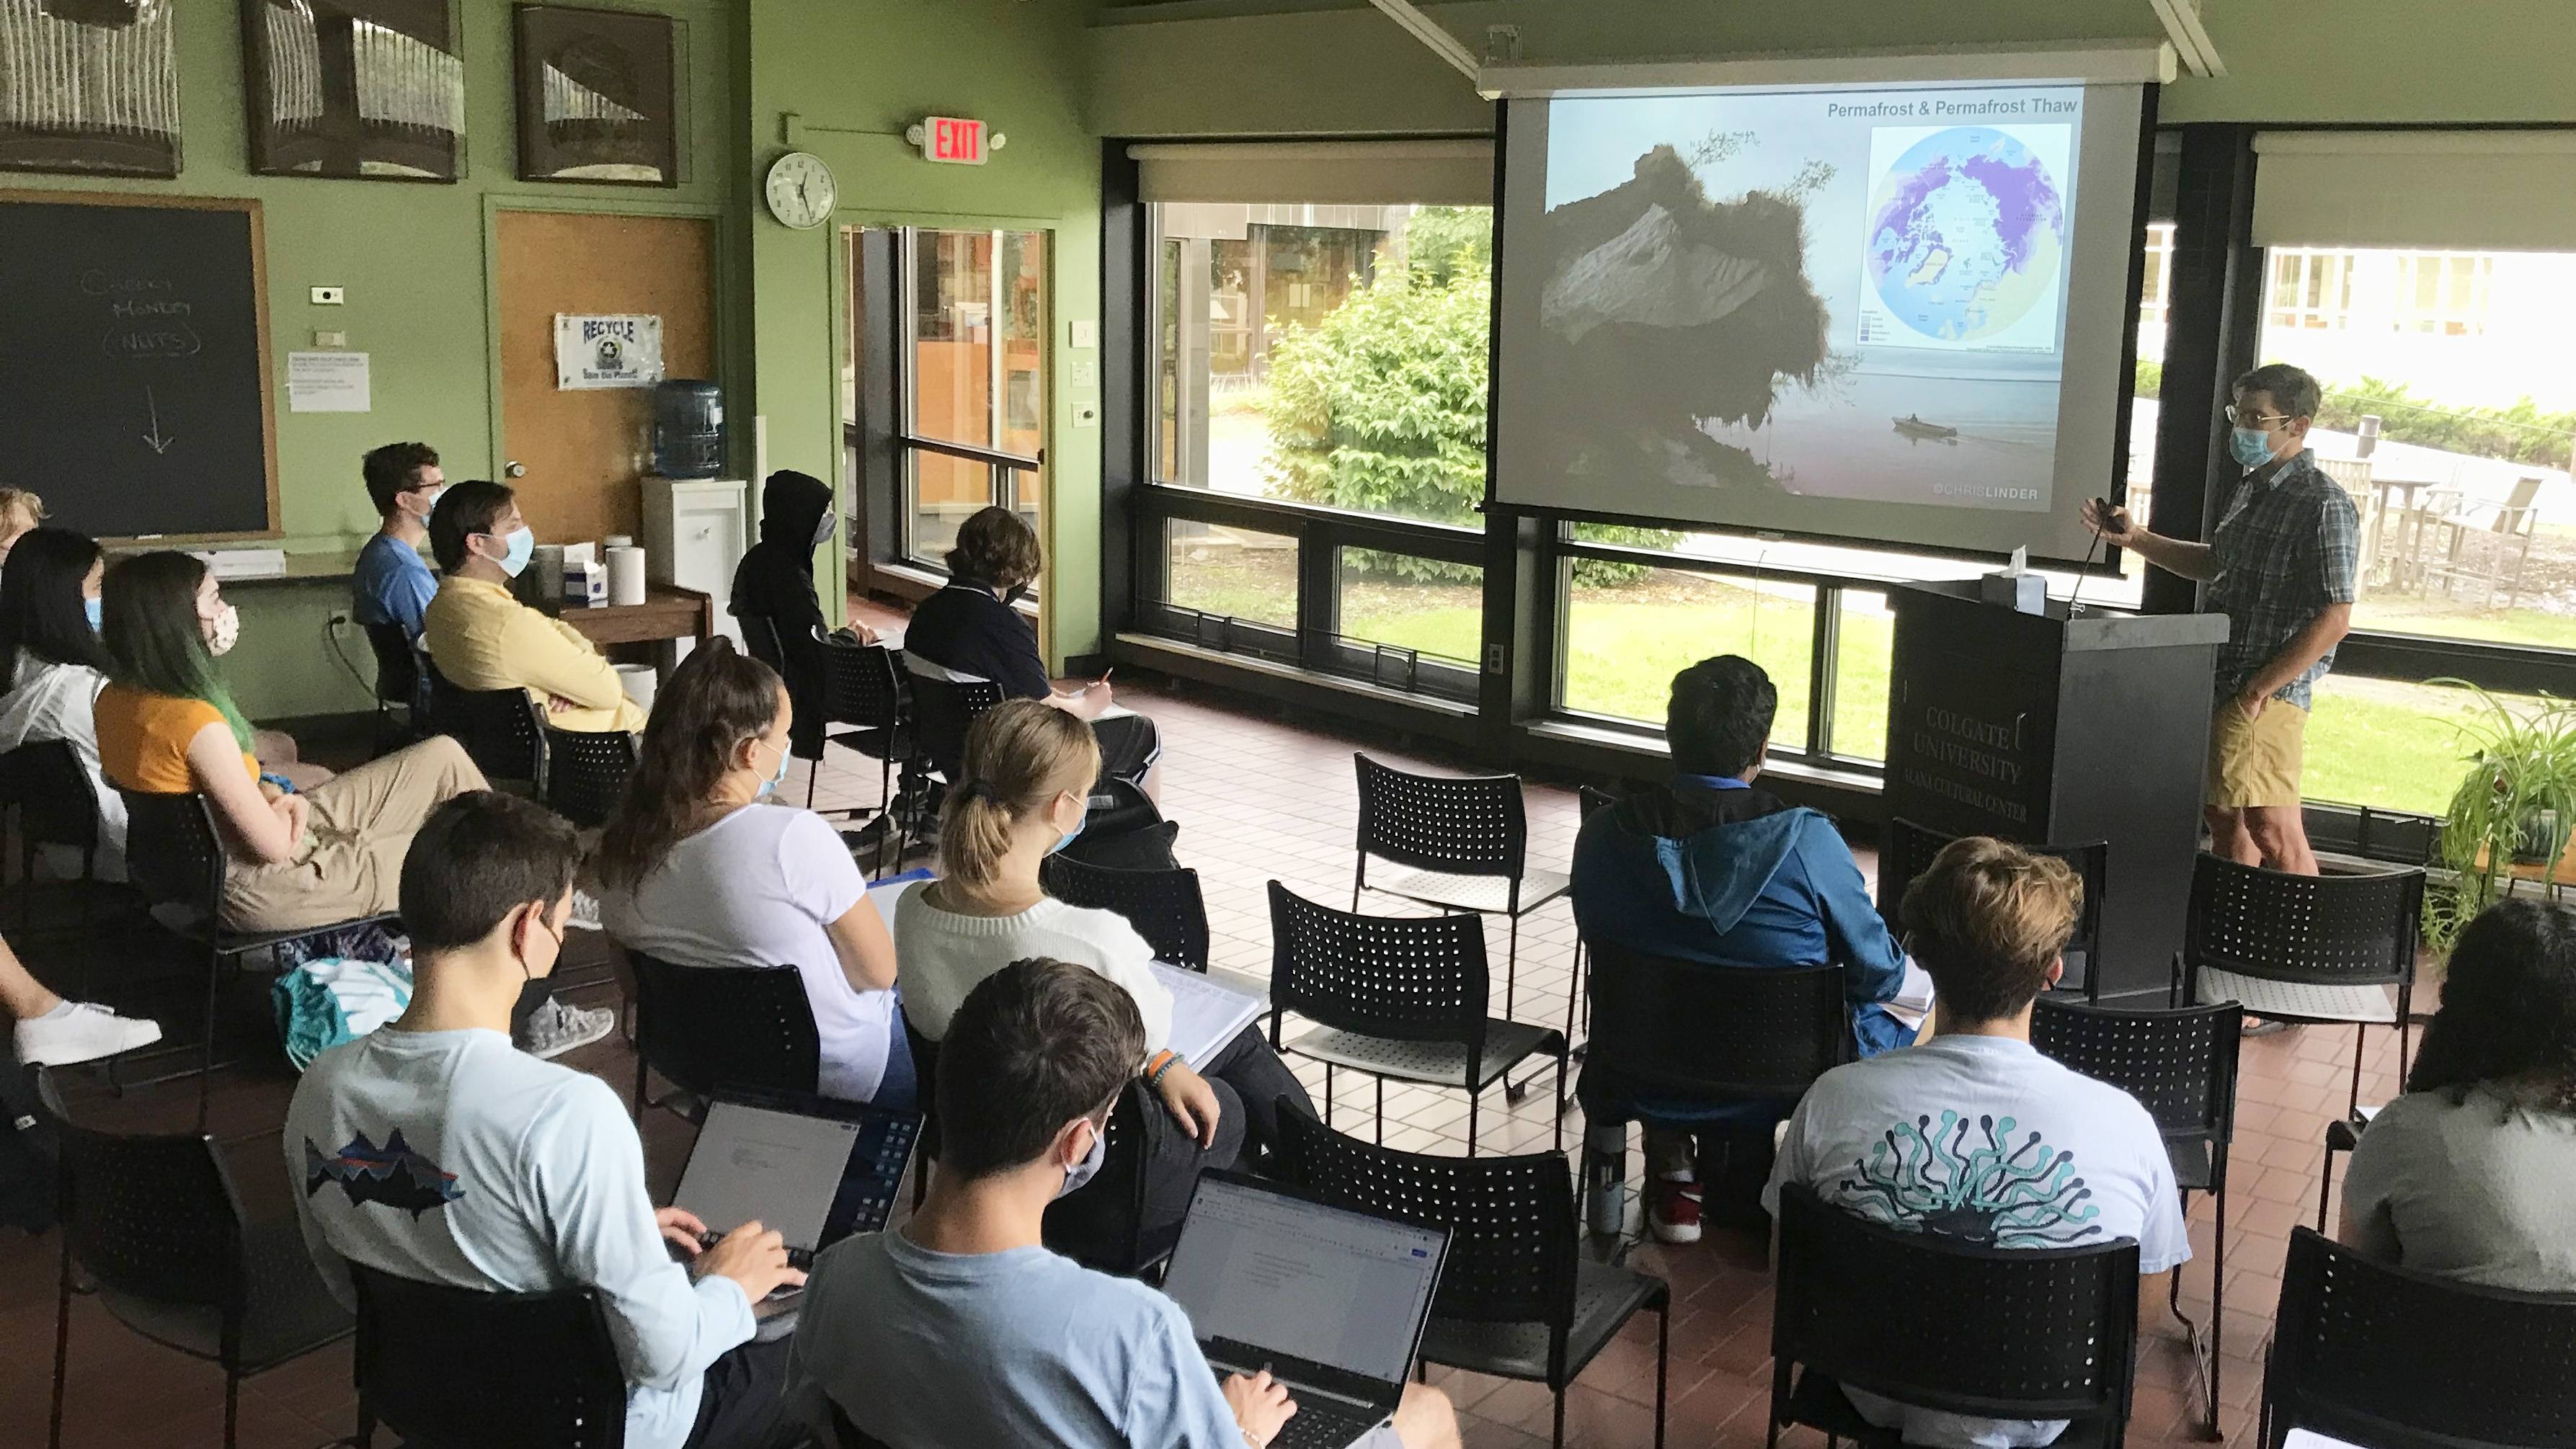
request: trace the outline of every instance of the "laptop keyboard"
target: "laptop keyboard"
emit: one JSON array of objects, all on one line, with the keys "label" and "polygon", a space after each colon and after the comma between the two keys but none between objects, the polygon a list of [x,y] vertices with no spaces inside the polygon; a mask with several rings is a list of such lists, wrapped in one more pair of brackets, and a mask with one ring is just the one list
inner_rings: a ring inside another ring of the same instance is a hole
[{"label": "laptop keyboard", "polygon": [[1288,1419],[1277,1436],[1271,1440],[1271,1449],[1346,1449],[1383,1421],[1379,1418],[1344,1410],[1332,1403],[1309,1396],[1297,1400],[1298,1411]]}]

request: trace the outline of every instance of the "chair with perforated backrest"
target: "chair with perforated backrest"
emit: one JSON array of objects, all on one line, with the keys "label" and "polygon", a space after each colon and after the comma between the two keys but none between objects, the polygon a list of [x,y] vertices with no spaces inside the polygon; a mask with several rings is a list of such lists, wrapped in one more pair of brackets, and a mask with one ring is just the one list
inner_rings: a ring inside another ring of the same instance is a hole
[{"label": "chair with perforated backrest", "polygon": [[1283,1098],[1278,1166],[1283,1179],[1339,1206],[1449,1228],[1452,1235],[1421,1349],[1421,1359],[1477,1373],[1544,1383],[1554,1396],[1554,1442],[1564,1441],[1565,1390],[1607,1342],[1641,1309],[1658,1314],[1656,1445],[1663,1445],[1670,1293],[1662,1278],[1586,1258],[1579,1250],[1568,1164],[1562,1152],[1479,1158],[1422,1155],[1375,1146],[1336,1132]]},{"label": "chair with perforated backrest", "polygon": [[2377,1449],[2576,1449],[2576,1294],[2533,1293],[2469,1284],[2375,1261],[2302,1226],[2291,1230],[2275,1326],[2266,1362],[2257,1446],[2279,1449],[2294,1428]]},{"label": "chair with perforated backrest", "polygon": [[[1532,1054],[1544,1053],[1557,1059],[1557,1145],[1561,1147],[1568,1044],[1561,1031],[1488,1017],[1490,988],[1481,918],[1469,913],[1392,919],[1345,912],[1297,897],[1276,880],[1269,883],[1274,942],[1270,1035],[1274,1049],[1296,1052],[1325,1063],[1325,1121],[1331,1121],[1335,1067],[1350,1066],[1377,1079],[1377,1131],[1383,1136],[1385,1081],[1391,1079],[1464,1089],[1468,1096],[1468,1152],[1474,1154],[1480,1093]],[[1292,1010],[1318,1024],[1292,1042],[1282,1042],[1282,1020]]]},{"label": "chair with perforated backrest", "polygon": [[244,956],[362,926],[396,921],[391,912],[291,930],[256,932],[231,929],[221,921],[228,864],[210,807],[201,794],[120,791],[128,813],[127,871],[129,879],[150,905],[169,908],[164,918],[187,920],[189,933],[206,945],[209,953],[203,1037],[200,1044],[198,1125],[205,1123],[215,1059],[215,1025],[220,982],[228,965],[237,967]]},{"label": "chair with perforated backrest", "polygon": [[223,1153],[206,1134],[124,1135],[101,1132],[70,1120],[49,1076],[39,1075],[39,1094],[60,1132],[62,1237],[49,1446],[60,1449],[68,1375],[72,1297],[93,1292],[112,1317],[147,1339],[220,1366],[226,1376],[224,1445],[234,1445],[240,1381],[336,1341],[350,1332],[353,1321],[319,1278],[293,1216],[253,1224],[246,1217]]},{"label": "chair with perforated backrest", "polygon": [[[21,929],[33,929],[34,868],[39,845],[52,844],[79,852],[82,864],[79,878],[84,887],[95,880],[100,837],[99,801],[90,774],[68,741],[54,739],[31,741],[0,757],[0,776],[13,782],[7,799],[17,807],[20,843]],[[82,897],[82,925],[87,925],[91,897],[85,888]]]},{"label": "chair with perforated backrest", "polygon": [[1091,865],[1059,853],[1047,857],[1040,870],[1046,894],[1071,905],[1112,911],[1127,920],[1154,950],[1155,959],[1204,973],[1209,963],[1210,927],[1199,877],[1195,869],[1127,870]]},{"label": "chair with perforated backrest", "polygon": [[[2176,956],[2176,983],[2184,1003],[2239,1002],[2248,1015],[2301,1023],[2353,1024],[2357,1033],[2346,1125],[2353,1132],[2365,1120],[2360,1099],[2367,1032],[2371,1025],[2394,1025],[2398,1034],[2397,1079],[2403,1082],[2407,1068],[2412,994],[2426,876],[2421,868],[2307,876],[2242,865],[2205,852],[2196,858],[2182,949]],[[2333,1185],[2333,1152],[2327,1151],[2320,1186],[2320,1222]]]},{"label": "chair with perforated backrest", "polygon": [[[1589,1030],[1589,1002],[1586,992],[1588,964],[1585,944],[1578,934],[1569,984],[1569,1001],[1566,1031],[1571,1041],[1581,1031]],[[1587,824],[1601,810],[1616,804],[1619,797],[1589,785],[1577,787],[1577,800],[1580,822]],[[1572,1050],[1578,1060],[1586,1054],[1586,1044],[1577,1040]]]},{"label": "chair with perforated backrest", "polygon": [[1792,1182],[1780,1194],[1772,1335],[1773,1377],[1765,1443],[1776,1445],[1779,1427],[1800,1423],[1840,1438],[1896,1449],[1898,1436],[1863,1419],[1841,1390],[1847,1385],[1912,1405],[1982,1418],[2076,1421],[2056,1444],[2117,1449],[2125,1440],[2136,1354],[2139,1246],[2129,1238],[2063,1248],[2007,1247],[1974,1238],[1890,1226],[1826,1205],[1807,1184]]},{"label": "chair with perforated backrest", "polygon": [[[418,733],[426,715],[427,689],[415,643],[401,624],[386,623],[363,625],[376,666],[374,690],[377,726],[377,745],[380,752]],[[403,724],[399,731],[393,726],[393,710],[402,710]]]},{"label": "chair with perforated backrest", "polygon": [[2181,1267],[2169,1279],[2169,1308],[2187,1329],[2203,1384],[2204,1428],[2215,1438],[2221,1382],[2227,1237],[2227,1178],[2233,1129],[2243,1013],[2233,1004],[2160,1010],[2121,1010],[2042,998],[2034,1006],[2031,1041],[2041,1053],[2080,1073],[2126,1091],[2148,1109],[2163,1137],[2184,1201],[2195,1191],[2210,1193],[2216,1215],[2212,1268],[2213,1304],[2205,1330],[2180,1310]]},{"label": "chair with perforated backrest", "polygon": [[[2099,959],[2103,912],[2108,892],[2108,842],[2096,841],[2071,845],[2034,845],[2018,842],[2026,850],[2055,857],[2074,870],[2083,886],[2082,907],[2075,929],[2062,952],[2065,963],[2065,990],[2080,990],[2088,1003],[2098,1001],[2100,993]],[[1879,912],[1892,931],[1903,934],[1899,911],[1905,890],[1945,846],[1958,838],[1900,817],[1891,819],[1883,836],[1877,876]]]},{"label": "chair with perforated backrest", "polygon": [[636,737],[622,730],[590,732],[562,730],[547,726],[543,729],[545,774],[542,802],[580,827],[593,828],[604,824],[619,804],[637,760]]},{"label": "chair with perforated backrest", "polygon": [[793,966],[739,967],[680,966],[634,950],[626,951],[635,981],[637,1062],[632,1108],[639,1120],[645,1104],[648,1072],[655,1072],[699,1103],[692,1115],[702,1113],[705,1100],[719,1088],[770,1089],[811,1095],[817,1091],[821,1059],[819,1034],[800,972]]},{"label": "chair with perforated backrest", "polygon": [[[880,800],[877,811],[891,807],[895,768],[911,763],[918,750],[904,686],[904,672],[897,651],[882,645],[865,645],[828,636],[824,637],[826,742],[853,750],[880,763]],[[809,783],[808,806],[813,802]],[[830,726],[850,726],[836,731]]]},{"label": "chair with perforated backrest", "polygon": [[[1565,873],[1530,869],[1526,862],[1527,826],[1521,781],[1517,775],[1446,777],[1409,773],[1354,753],[1358,787],[1357,857],[1351,910],[1358,910],[1363,891],[1372,890],[1450,911],[1504,915],[1508,923],[1505,1019],[1515,1013],[1518,928],[1521,917],[1566,893],[1570,879]],[[1401,868],[1372,884],[1367,871],[1372,857]]]},{"label": "chair with perforated backrest", "polygon": [[431,1449],[618,1449],[623,1444],[628,1387],[598,1297],[586,1288],[539,1293],[492,1292],[407,1279],[352,1262],[349,1269],[358,1300],[355,1378],[359,1396],[358,1446],[371,1446],[378,1422],[393,1430],[407,1446]]},{"label": "chair with perforated backrest", "polygon": [[[974,719],[1004,701],[1002,686],[988,681],[943,679],[915,671],[909,677],[915,750],[943,788],[961,779],[966,738]],[[914,804],[914,813],[923,818],[902,820],[896,858],[898,864],[908,850],[910,840],[924,830],[928,814],[937,804],[937,793],[925,787]]]},{"label": "chair with perforated backrest", "polygon": [[429,730],[456,738],[488,780],[524,782],[534,794],[542,794],[546,763],[542,712],[524,689],[466,690],[450,682],[425,655],[422,664],[428,676]]}]

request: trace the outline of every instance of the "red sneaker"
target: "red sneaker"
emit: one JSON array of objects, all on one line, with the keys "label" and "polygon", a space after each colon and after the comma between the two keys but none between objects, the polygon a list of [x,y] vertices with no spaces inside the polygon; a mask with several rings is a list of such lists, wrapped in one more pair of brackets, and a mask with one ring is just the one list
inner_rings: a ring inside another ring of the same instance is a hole
[{"label": "red sneaker", "polygon": [[1650,1189],[1648,1208],[1649,1225],[1657,1240],[1667,1244],[1686,1244],[1699,1242],[1702,1234],[1702,1189],[1695,1181],[1658,1180]]}]

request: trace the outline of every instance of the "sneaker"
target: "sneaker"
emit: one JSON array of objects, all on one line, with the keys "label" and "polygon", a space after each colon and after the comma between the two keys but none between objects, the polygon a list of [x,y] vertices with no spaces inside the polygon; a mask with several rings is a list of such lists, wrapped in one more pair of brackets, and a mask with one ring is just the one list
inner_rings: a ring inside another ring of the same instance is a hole
[{"label": "sneaker", "polygon": [[573,894],[571,908],[567,921],[568,927],[594,931],[603,930],[600,902],[586,891],[576,889]]},{"label": "sneaker", "polygon": [[2283,1020],[2263,1017],[2247,1016],[2239,1030],[2243,1038],[2258,1038],[2281,1034],[2292,1030],[2298,1024]]},{"label": "sneaker", "polygon": [[14,1033],[17,1056],[28,1065],[63,1066],[110,1057],[149,1045],[161,1039],[162,1031],[156,1022],[121,1017],[101,1004],[67,1001],[45,1016],[17,1021]]},{"label": "sneaker", "polygon": [[1648,1206],[1649,1225],[1655,1237],[1665,1244],[1687,1244],[1699,1242],[1702,1234],[1702,1189],[1695,1181],[1666,1178],[1654,1184],[1650,1192]]},{"label": "sneaker", "polygon": [[606,1008],[582,1008],[558,1000],[551,1001],[530,1016],[524,1026],[520,1046],[531,1055],[544,1059],[550,1059],[605,1038],[616,1026],[616,1012]]}]

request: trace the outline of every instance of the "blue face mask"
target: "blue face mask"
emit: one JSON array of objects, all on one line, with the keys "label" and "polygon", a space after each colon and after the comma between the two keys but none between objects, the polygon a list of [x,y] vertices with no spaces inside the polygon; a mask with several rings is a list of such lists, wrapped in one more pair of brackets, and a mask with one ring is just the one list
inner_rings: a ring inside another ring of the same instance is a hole
[{"label": "blue face mask", "polygon": [[1087,823],[1087,798],[1085,819],[1078,822],[1072,831],[1062,836],[1049,850],[1049,854],[1060,852],[1081,835]]},{"label": "blue face mask", "polygon": [[2241,465],[2249,469],[2260,467],[2272,460],[2270,437],[2263,429],[2238,427],[2232,429],[2230,445],[2232,455]]},{"label": "blue face mask", "polygon": [[[788,769],[789,752],[780,751],[777,767],[773,775],[758,786],[755,798],[767,798],[784,782]],[[766,742],[762,741],[762,747],[766,748]]]},{"label": "blue face mask", "polygon": [[103,629],[103,600],[99,597],[88,597],[84,599],[86,621],[95,633]]},{"label": "blue face mask", "polygon": [[507,576],[514,578],[520,575],[531,561],[535,544],[533,530],[523,525],[504,536],[508,552],[497,564]]}]

